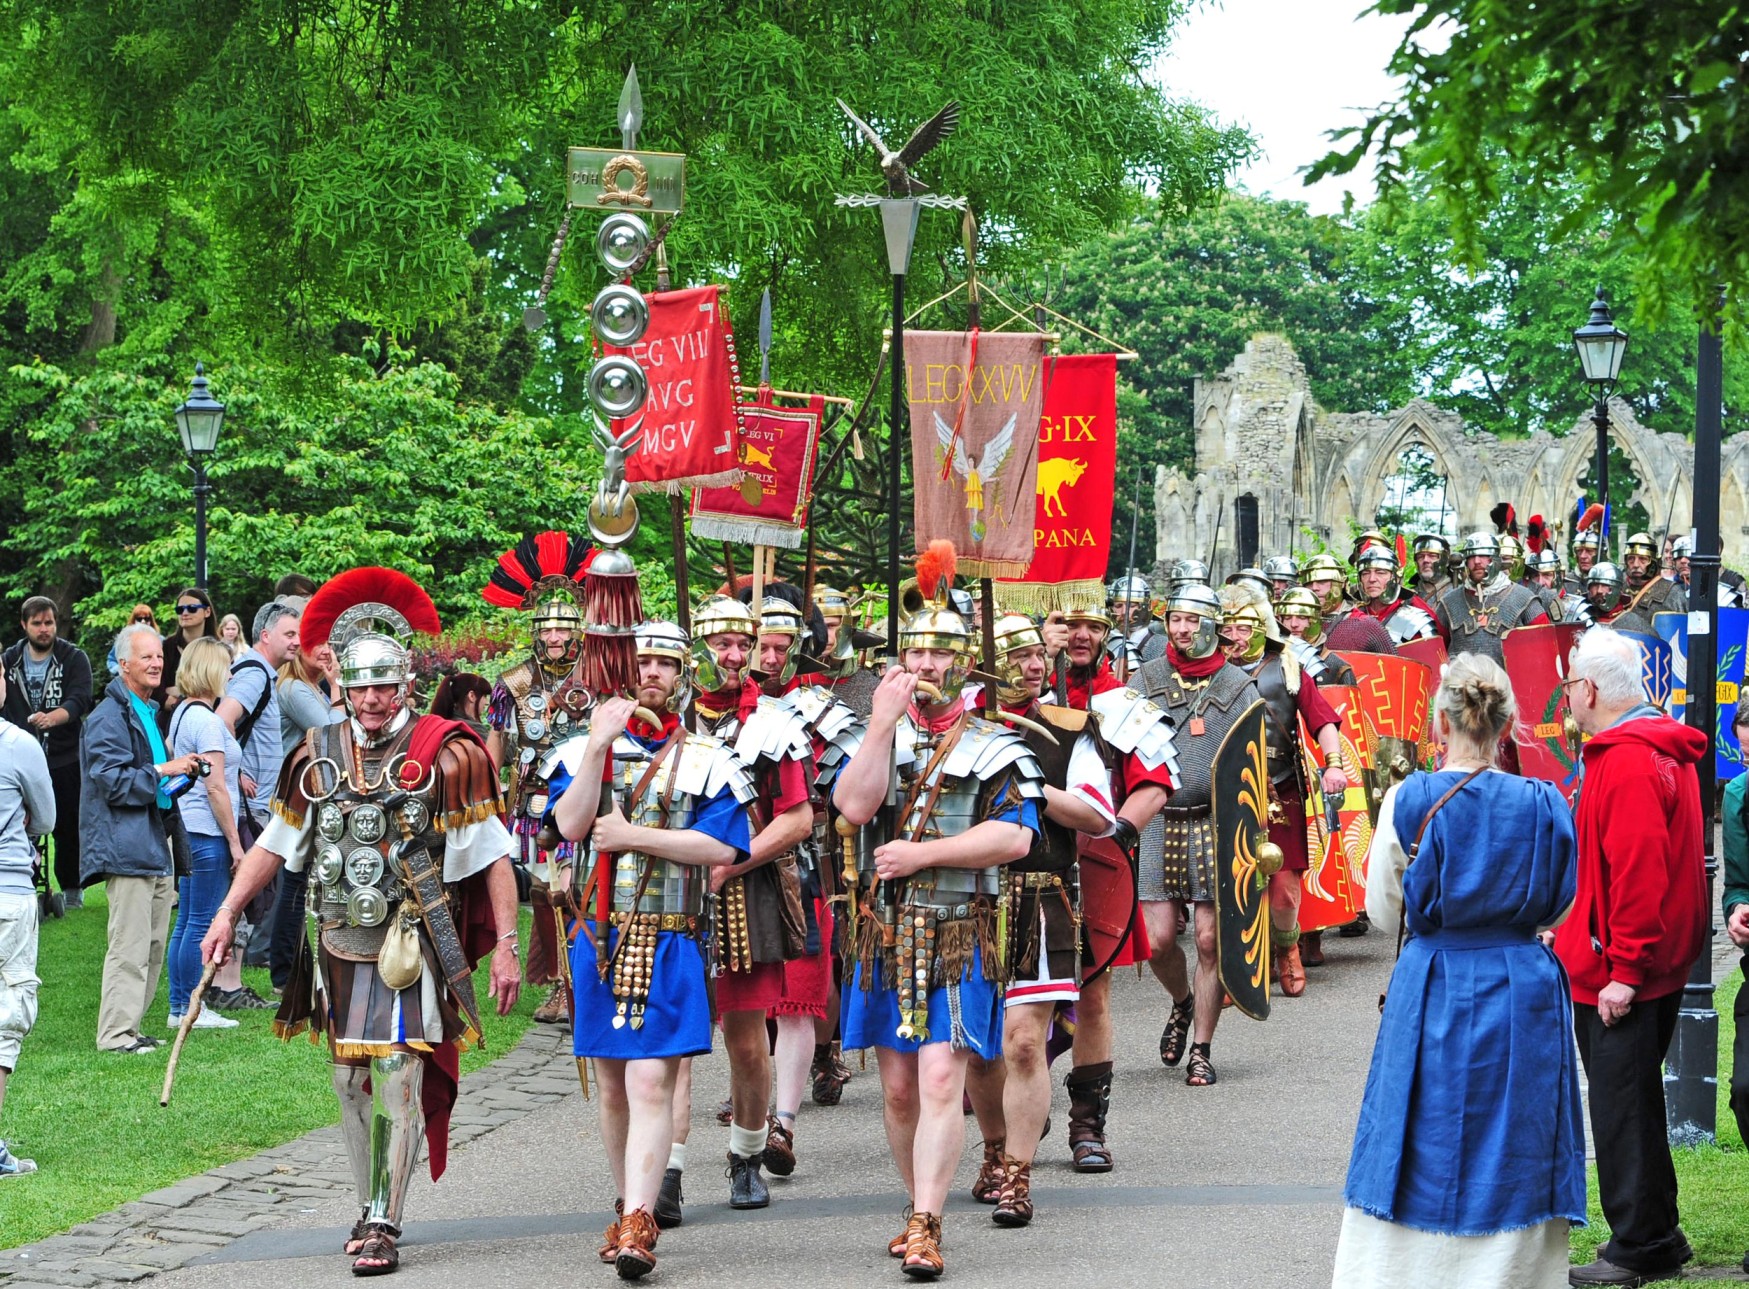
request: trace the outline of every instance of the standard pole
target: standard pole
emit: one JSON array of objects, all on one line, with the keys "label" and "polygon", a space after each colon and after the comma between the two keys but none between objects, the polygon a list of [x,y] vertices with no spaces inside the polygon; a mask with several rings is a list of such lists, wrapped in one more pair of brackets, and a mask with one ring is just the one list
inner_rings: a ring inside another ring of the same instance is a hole
[{"label": "standard pole", "polygon": [[[1609,427],[1609,413],[1607,397],[1599,397],[1594,404],[1594,421],[1596,432],[1596,470],[1598,499],[1607,509],[1609,505],[1608,474]],[[1607,546],[1608,534],[1600,534],[1601,549],[1600,559],[1608,559]]]},{"label": "standard pole", "polygon": [[[1719,566],[1722,385],[1722,349],[1716,321],[1701,327],[1698,346],[1693,516],[1696,541],[1690,560],[1690,608],[1687,665],[1688,687],[1686,722],[1712,740],[1716,722],[1717,592]],[[1707,932],[1685,987],[1665,1075],[1668,1135],[1671,1143],[1690,1146],[1716,1141],[1718,1023],[1712,978],[1714,886],[1718,863],[1714,850],[1715,761],[1710,750],[1697,764],[1705,846]]]},{"label": "standard pole", "polygon": [[887,652],[890,661],[897,665],[901,657],[898,647],[900,607],[899,598],[901,477],[903,444],[905,364],[903,342],[905,275],[893,275],[893,304],[891,354],[890,439],[889,444],[888,487]]},{"label": "standard pole", "polygon": [[194,462],[195,478],[194,490],[196,516],[195,585],[204,590],[207,586],[206,527],[206,502],[209,489],[204,461],[197,456]]}]

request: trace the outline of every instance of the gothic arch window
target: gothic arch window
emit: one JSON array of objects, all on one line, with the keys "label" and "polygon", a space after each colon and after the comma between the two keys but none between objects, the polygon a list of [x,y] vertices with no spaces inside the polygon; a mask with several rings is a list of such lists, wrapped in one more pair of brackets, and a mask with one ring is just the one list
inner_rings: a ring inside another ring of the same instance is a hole
[{"label": "gothic arch window", "polygon": [[1457,515],[1451,503],[1447,476],[1427,444],[1419,439],[1411,439],[1403,444],[1397,456],[1394,469],[1381,480],[1381,496],[1372,519],[1374,524],[1385,529],[1410,533],[1437,532],[1449,538],[1457,537]]}]

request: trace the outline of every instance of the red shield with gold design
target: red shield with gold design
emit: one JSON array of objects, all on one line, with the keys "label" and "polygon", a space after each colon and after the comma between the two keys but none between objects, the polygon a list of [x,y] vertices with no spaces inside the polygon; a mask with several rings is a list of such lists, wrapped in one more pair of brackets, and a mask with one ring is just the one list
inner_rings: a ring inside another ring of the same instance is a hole
[{"label": "red shield with gold design", "polygon": [[1306,824],[1309,865],[1302,879],[1302,898],[1298,925],[1305,932],[1351,923],[1364,906],[1364,872],[1374,826],[1369,811],[1368,782],[1372,765],[1372,748],[1353,686],[1320,686],[1319,691],[1341,718],[1339,726],[1344,765],[1351,775],[1350,787],[1338,798],[1325,798],[1320,789],[1326,757],[1300,719],[1300,743],[1306,782],[1313,787],[1306,804]]},{"label": "red shield with gold design", "polygon": [[1430,706],[1436,676],[1428,667],[1407,657],[1355,652],[1340,654],[1355,672],[1358,702],[1378,737],[1375,796],[1378,801],[1391,784],[1407,777],[1430,754],[1432,737]]},{"label": "red shield with gold design", "polygon": [[1514,734],[1520,774],[1556,783],[1569,799],[1578,788],[1578,760],[1568,745],[1563,723],[1568,711],[1567,690],[1560,684],[1567,676],[1568,660],[1582,628],[1574,622],[1521,627],[1509,631],[1501,641],[1505,667],[1520,712]]},{"label": "red shield with gold design", "polygon": [[1083,941],[1083,982],[1090,981],[1115,964],[1124,948],[1130,943],[1137,914],[1137,887],[1133,862],[1113,840],[1080,834],[1078,838]]}]

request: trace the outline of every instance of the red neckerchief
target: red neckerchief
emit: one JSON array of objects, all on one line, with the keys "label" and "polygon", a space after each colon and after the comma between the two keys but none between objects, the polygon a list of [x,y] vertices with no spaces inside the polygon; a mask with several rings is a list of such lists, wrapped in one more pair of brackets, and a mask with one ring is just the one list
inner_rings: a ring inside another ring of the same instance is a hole
[{"label": "red neckerchief", "polygon": [[948,707],[945,715],[932,718],[924,716],[918,706],[914,702],[909,709],[910,718],[918,729],[932,735],[938,736],[946,732],[964,713],[964,699],[957,696]]},{"label": "red neckerchief", "polygon": [[659,746],[667,742],[679,725],[679,716],[672,712],[660,712],[661,722],[660,727],[652,727],[641,718],[634,716],[628,724],[626,732],[633,737],[652,746]]},{"label": "red neckerchief", "polygon": [[1213,675],[1227,662],[1224,652],[1218,649],[1207,658],[1197,659],[1188,658],[1169,642],[1168,647],[1168,659],[1174,670],[1184,677],[1198,679]]}]

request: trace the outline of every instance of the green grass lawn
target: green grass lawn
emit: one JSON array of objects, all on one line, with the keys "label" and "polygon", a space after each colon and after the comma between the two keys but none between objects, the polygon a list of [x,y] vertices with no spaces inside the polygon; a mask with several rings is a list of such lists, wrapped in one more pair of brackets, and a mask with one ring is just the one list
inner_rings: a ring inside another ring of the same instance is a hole
[{"label": "green grass lawn", "polygon": [[[86,907],[41,927],[38,974],[42,978],[39,1021],[26,1042],[0,1111],[0,1134],[20,1155],[37,1160],[39,1173],[0,1183],[0,1248],[18,1246],[67,1228],[168,1184],[256,1153],[338,1120],[325,1045],[273,1039],[270,1010],[230,1013],[242,1023],[234,1030],[192,1031],[179,1063],[173,1101],[167,1109],[158,1104],[168,1054],[125,1056],[97,1052],[94,1040],[108,912],[101,887],[86,892]],[[463,1055],[463,1074],[514,1048],[546,990],[526,990],[509,1017],[499,1018],[487,997],[486,963],[475,979],[487,1047]],[[146,1020],[146,1031],[167,1039],[167,972]],[[245,980],[263,997],[270,996],[267,970],[245,970]],[[523,909],[521,922],[525,944],[530,915]]]},{"label": "green grass lawn", "polygon": [[[1744,977],[1735,967],[1719,979],[1715,1000],[1719,1016],[1719,1097],[1716,1146],[1674,1151],[1682,1226],[1696,1254],[1691,1267],[1738,1265],[1749,1247],[1749,1206],[1743,1199],[1749,1192],[1749,1157],[1727,1102],[1733,1035],[1732,1005]],[[1595,1166],[1588,1166],[1589,1227],[1573,1229],[1571,1244],[1574,1263],[1590,1262],[1609,1235],[1598,1204]]]}]

